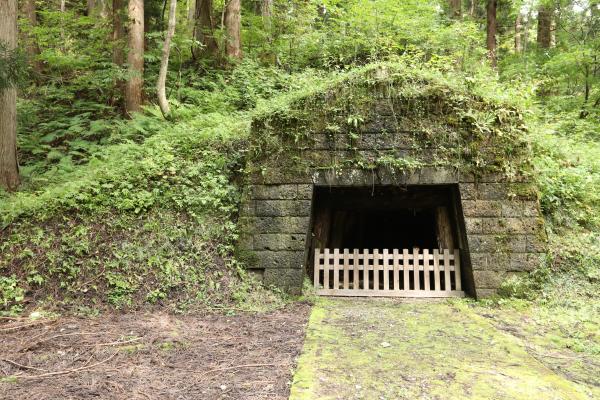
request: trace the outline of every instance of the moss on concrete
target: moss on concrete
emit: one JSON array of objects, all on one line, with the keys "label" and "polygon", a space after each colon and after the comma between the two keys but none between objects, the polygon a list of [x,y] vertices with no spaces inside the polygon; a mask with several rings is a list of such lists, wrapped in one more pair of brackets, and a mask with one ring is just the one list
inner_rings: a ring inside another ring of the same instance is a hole
[{"label": "moss on concrete", "polygon": [[575,383],[544,365],[530,354],[520,339],[496,328],[483,317],[472,310],[465,301],[447,302],[401,302],[389,300],[318,300],[310,319],[305,345],[294,379],[290,398],[294,400],[315,399],[566,399],[591,399],[593,395],[585,386]]}]

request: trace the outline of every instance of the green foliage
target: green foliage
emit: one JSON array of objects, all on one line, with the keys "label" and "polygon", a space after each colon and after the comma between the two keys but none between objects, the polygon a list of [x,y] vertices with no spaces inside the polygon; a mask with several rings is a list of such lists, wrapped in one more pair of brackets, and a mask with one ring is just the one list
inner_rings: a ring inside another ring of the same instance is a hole
[{"label": "green foliage", "polygon": [[477,25],[470,22],[459,24],[450,22],[436,0],[413,0],[400,2],[391,0],[344,0],[275,2],[271,30],[253,18],[243,37],[249,42],[247,52],[258,59],[275,59],[289,70],[309,67],[335,69],[365,64],[404,54],[414,54],[419,61],[435,61],[445,65],[448,60],[460,60],[459,66],[467,70],[483,59],[485,53],[479,46],[479,34]]},{"label": "green foliage", "polygon": [[11,275],[12,276],[0,276],[0,300],[2,303],[4,310],[7,310],[8,314],[18,313],[22,308],[20,304],[24,299],[24,290],[19,286],[19,282],[15,276]]},{"label": "green foliage", "polygon": [[564,120],[557,124],[546,123],[533,137],[536,153],[534,163],[538,172],[537,179],[541,194],[541,203],[543,210],[556,229],[563,227],[575,228],[580,227],[595,230],[600,228],[600,170],[600,144],[581,136],[564,136],[558,133],[560,128],[568,124],[570,120]]},{"label": "green foliage", "polygon": [[20,48],[10,49],[0,40],[0,90],[9,87],[14,87],[23,85],[26,79],[24,71],[26,70],[26,60],[23,52]]}]

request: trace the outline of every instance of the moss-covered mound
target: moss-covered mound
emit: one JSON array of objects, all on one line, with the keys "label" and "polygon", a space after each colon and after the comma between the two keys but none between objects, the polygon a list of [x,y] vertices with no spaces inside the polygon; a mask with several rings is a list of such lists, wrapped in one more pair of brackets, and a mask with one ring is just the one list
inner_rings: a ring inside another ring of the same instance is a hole
[{"label": "moss-covered mound", "polygon": [[[453,167],[462,172],[475,174],[498,173],[509,179],[520,178],[530,173],[530,153],[526,140],[526,129],[522,112],[518,106],[502,99],[479,95],[472,81],[458,81],[429,70],[410,67],[402,64],[385,63],[370,66],[350,73],[324,87],[293,99],[280,109],[259,115],[253,120],[252,152],[253,162],[250,172],[265,174],[271,169],[279,173],[283,169],[292,174],[313,169],[331,169],[356,168],[373,170],[383,166],[402,171],[425,166],[440,166]],[[336,156],[328,156],[317,150],[325,150]]]}]

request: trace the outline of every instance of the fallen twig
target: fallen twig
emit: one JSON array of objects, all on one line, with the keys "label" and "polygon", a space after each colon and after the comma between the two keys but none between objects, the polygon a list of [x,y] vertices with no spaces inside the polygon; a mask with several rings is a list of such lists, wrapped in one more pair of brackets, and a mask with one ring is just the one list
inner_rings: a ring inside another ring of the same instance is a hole
[{"label": "fallen twig", "polygon": [[34,321],[30,323],[22,324],[5,328],[0,328],[0,332],[10,332],[16,330],[45,323],[49,321],[47,320],[37,320],[39,321]]},{"label": "fallen twig", "polygon": [[23,365],[12,360],[4,358],[0,359],[0,360],[10,364],[17,367],[21,369],[36,370],[46,372],[47,370],[31,366]]},{"label": "fallen twig", "polygon": [[28,319],[29,318],[21,317],[16,317],[0,316],[0,319],[4,320],[15,321],[20,321]]},{"label": "fallen twig", "polygon": [[107,362],[114,358],[118,352],[115,352],[110,356],[103,360],[88,366],[85,366],[77,368],[60,371],[52,372],[47,373],[38,375],[26,375],[18,376],[19,379],[41,379],[54,376],[65,375],[78,372],[89,369]]},{"label": "fallen twig", "polygon": [[102,346],[106,346],[121,345],[130,343],[138,341],[142,339],[141,337],[137,337],[139,338],[134,338],[129,340],[123,341],[117,341],[105,343],[89,344],[85,346],[91,347]]},{"label": "fallen twig", "polygon": [[272,366],[277,366],[278,364],[269,363],[267,364],[250,364],[240,365],[228,367],[220,368],[209,370],[200,375],[200,377],[202,377],[211,373],[216,372],[220,372],[234,369],[249,368],[257,367]]},{"label": "fallen twig", "polygon": [[[26,346],[19,349],[19,352],[25,351],[30,349],[36,346],[49,341],[57,338],[62,337],[81,335],[99,335],[103,333],[101,332],[75,332],[71,333],[54,335],[50,337],[32,343]],[[42,335],[37,335],[39,336],[33,337],[36,338]]]}]

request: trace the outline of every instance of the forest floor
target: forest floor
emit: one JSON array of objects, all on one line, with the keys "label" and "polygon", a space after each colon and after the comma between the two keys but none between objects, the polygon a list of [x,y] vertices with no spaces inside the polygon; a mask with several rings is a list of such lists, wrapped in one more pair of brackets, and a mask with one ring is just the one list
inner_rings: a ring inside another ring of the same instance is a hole
[{"label": "forest floor", "polygon": [[175,315],[159,312],[109,314],[83,318],[67,317],[11,320],[6,319],[0,323],[0,399],[179,399],[287,399],[296,359],[301,349],[310,305],[298,303],[277,311],[263,314],[215,315]]},{"label": "forest floor", "polygon": [[[501,307],[494,308],[462,300],[454,301],[411,301],[338,299],[334,300],[319,299],[311,314],[304,347],[293,382],[290,399],[414,399],[443,400],[456,399],[515,400],[522,399],[567,400],[600,398],[600,356],[565,348],[565,335],[556,333],[556,324],[547,318],[537,318],[537,310],[530,308],[520,310]],[[597,334],[598,323],[592,322],[587,334]]]}]

